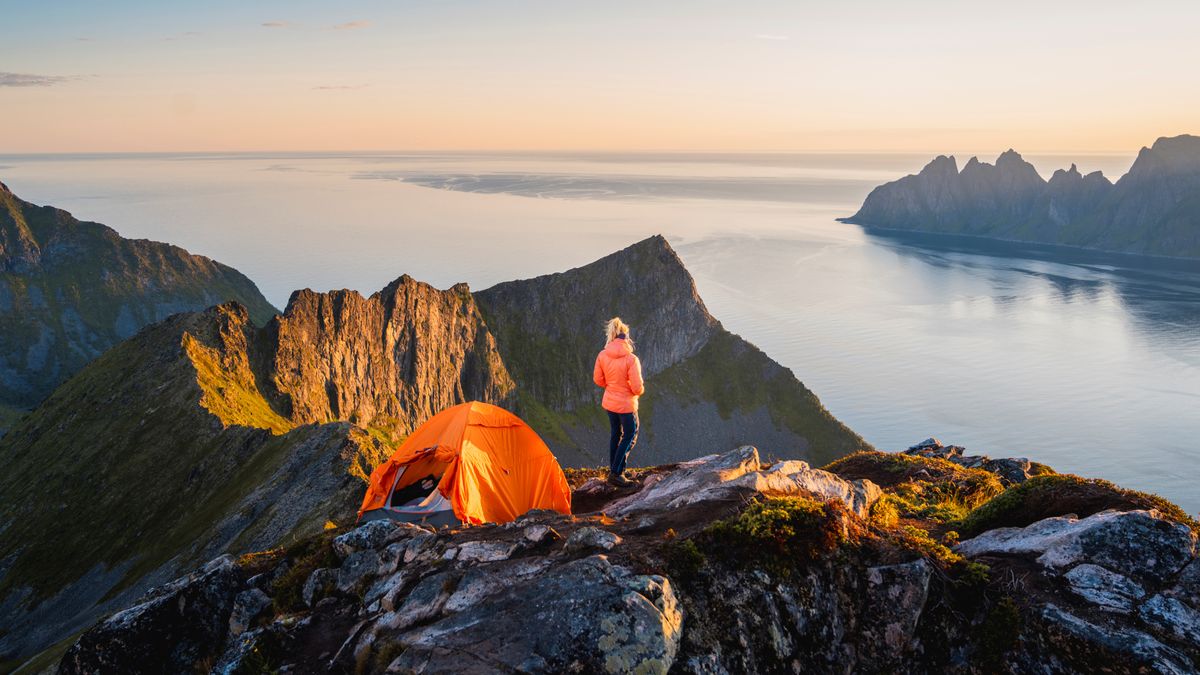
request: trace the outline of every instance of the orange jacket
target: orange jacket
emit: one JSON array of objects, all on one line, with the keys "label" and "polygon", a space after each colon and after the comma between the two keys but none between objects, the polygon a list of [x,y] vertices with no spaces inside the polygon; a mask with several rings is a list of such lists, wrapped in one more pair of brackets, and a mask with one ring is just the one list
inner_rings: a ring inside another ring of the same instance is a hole
[{"label": "orange jacket", "polygon": [[596,385],[605,388],[602,404],[603,409],[616,413],[629,413],[636,412],[638,408],[638,397],[644,393],[644,386],[640,361],[633,353],[632,344],[627,340],[619,338],[610,342],[597,356],[593,378]]}]

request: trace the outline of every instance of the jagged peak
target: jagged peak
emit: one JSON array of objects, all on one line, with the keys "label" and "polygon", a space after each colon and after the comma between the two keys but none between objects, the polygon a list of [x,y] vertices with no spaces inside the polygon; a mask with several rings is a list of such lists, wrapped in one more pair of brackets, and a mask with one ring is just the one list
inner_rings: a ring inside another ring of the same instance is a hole
[{"label": "jagged peak", "polygon": [[957,173],[958,171],[956,158],[952,155],[938,155],[923,168],[919,174],[926,175],[933,173]]},{"label": "jagged peak", "polygon": [[996,166],[999,167],[1003,164],[1012,163],[1026,164],[1027,163],[1020,154],[1013,149],[1010,148],[999,155],[996,161]]},{"label": "jagged peak", "polygon": [[1077,168],[1076,164],[1072,163],[1069,169],[1059,169],[1055,170],[1051,177],[1050,182],[1056,184],[1066,181],[1075,182],[1083,181],[1083,177]]},{"label": "jagged peak", "polygon": [[13,194],[6,184],[0,181],[0,194],[7,195],[11,195]]}]

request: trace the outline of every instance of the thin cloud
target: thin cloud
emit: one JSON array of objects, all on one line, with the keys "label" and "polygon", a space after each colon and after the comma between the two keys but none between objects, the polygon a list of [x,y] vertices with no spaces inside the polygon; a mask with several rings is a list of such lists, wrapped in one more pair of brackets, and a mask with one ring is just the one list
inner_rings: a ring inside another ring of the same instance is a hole
[{"label": "thin cloud", "polygon": [[0,87],[40,87],[51,86],[64,83],[76,79],[72,77],[52,75],[41,75],[22,73],[0,72]]},{"label": "thin cloud", "polygon": [[288,21],[269,21],[259,24],[263,27],[268,28],[289,28],[295,26],[294,22]]},{"label": "thin cloud", "polygon": [[313,87],[314,90],[324,90],[328,91],[339,90],[356,90],[363,89],[369,86],[368,84],[363,84],[347,85],[321,85]]},{"label": "thin cloud", "polygon": [[753,37],[760,40],[779,41],[785,41],[790,40],[790,36],[775,34],[758,34]]},{"label": "thin cloud", "polygon": [[185,39],[195,37],[202,35],[202,32],[192,31],[186,31],[176,35],[168,36],[163,38],[164,41],[173,41]]},{"label": "thin cloud", "polygon": [[335,30],[354,30],[366,28],[370,26],[372,22],[365,20],[358,20],[331,26]]}]

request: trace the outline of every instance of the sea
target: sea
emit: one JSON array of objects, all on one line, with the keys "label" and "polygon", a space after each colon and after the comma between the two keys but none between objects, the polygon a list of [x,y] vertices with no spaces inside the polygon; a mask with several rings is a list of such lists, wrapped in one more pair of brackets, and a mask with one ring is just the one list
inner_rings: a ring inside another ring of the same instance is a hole
[{"label": "sea", "polygon": [[[474,289],[579,266],[653,234],[664,234],[686,263],[709,310],[724,324],[791,369],[835,415],[881,450],[901,450],[929,436],[993,457],[1025,456],[1053,467],[1164,495],[1194,514],[1200,511],[1200,261],[1107,254],[1077,249],[869,230],[835,220],[852,214],[874,186],[918,170],[935,152],[914,154],[708,153],[317,153],[0,155],[0,179],[25,200],[65,208],[79,218],[105,223],[127,237],[167,241],[233,266],[252,278],[271,302],[282,309],[294,289],[356,289],[368,295],[405,273],[443,288],[464,280]],[[1116,178],[1127,170],[1133,155],[1027,155],[1044,176],[1072,163]]]}]

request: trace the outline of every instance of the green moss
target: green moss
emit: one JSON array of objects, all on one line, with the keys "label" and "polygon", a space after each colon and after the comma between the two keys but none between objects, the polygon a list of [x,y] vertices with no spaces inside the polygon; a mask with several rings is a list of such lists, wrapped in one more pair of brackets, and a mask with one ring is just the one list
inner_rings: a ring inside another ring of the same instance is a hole
[{"label": "green moss", "polygon": [[1127,510],[1144,509],[1155,509],[1170,519],[1184,524],[1200,533],[1200,524],[1178,506],[1157,495],[1121,488],[1108,481],[1082,478],[1071,474],[1050,474],[1031,478],[1025,482],[1011,487],[999,495],[971,511],[957,527],[962,536],[968,538],[988,530],[1000,527],[1022,527],[1045,518],[1070,514],[1085,517],[1107,509]]},{"label": "green moss", "polygon": [[702,552],[708,556],[721,558],[739,565],[755,562],[782,574],[791,573],[799,566],[832,552],[845,541],[845,516],[838,502],[821,502],[806,498],[788,496],[754,501],[737,516],[712,523],[695,538]]},{"label": "green moss", "polygon": [[272,583],[272,594],[276,614],[293,613],[305,609],[302,595],[304,584],[314,570],[321,568],[336,568],[341,564],[332,548],[332,540],[339,532],[332,530],[301,541],[285,550],[284,556],[290,566],[286,572]]},{"label": "green moss", "polygon": [[984,470],[966,468],[940,458],[929,458],[898,453],[861,452],[839,459],[824,468],[847,479],[869,479],[888,490],[887,499],[906,517],[945,522],[958,520],[964,517],[974,508],[1002,492],[1004,487],[995,475]]},{"label": "green moss", "polygon": [[686,539],[686,540],[669,542],[665,547],[664,556],[670,577],[686,584],[694,580],[707,563],[707,559],[694,540]]}]

